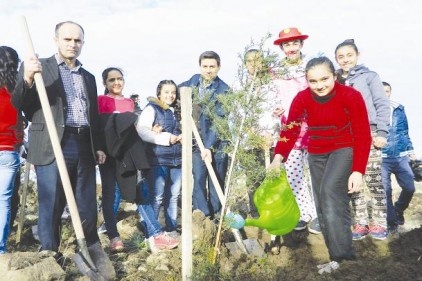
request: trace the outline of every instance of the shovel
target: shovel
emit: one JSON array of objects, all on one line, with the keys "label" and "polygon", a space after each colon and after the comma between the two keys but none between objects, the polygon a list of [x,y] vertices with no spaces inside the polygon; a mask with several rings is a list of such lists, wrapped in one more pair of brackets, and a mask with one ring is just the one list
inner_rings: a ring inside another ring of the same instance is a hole
[{"label": "shovel", "polygon": [[[55,125],[49,103],[43,79],[41,73],[36,73],[34,79],[38,93],[52,145],[53,151],[55,156],[65,195],[71,216],[73,228],[74,228],[79,248],[79,252],[74,255],[74,260],[81,273],[89,277],[93,280],[107,280],[101,274],[95,265],[89,253],[82,227],[81,221],[72,189],[63,154]],[[27,45],[30,55],[34,56],[35,52],[34,49],[25,17],[22,17],[21,21]]]},{"label": "shovel", "polygon": [[[260,248],[256,244],[252,239],[247,239],[243,240],[239,229],[231,228],[234,237],[236,242],[234,242],[241,251],[241,252],[245,254],[249,254],[252,248]],[[221,204],[222,204],[223,208],[221,213],[224,214],[225,212],[224,208],[226,205],[226,198],[223,192],[216,175],[214,171],[211,163],[209,159],[205,159],[204,163],[205,162],[208,172],[217,192]],[[198,130],[194,121],[192,117],[191,122],[192,131],[197,142],[199,148],[201,152],[206,148],[204,146]],[[217,243],[219,246],[219,239],[222,228],[223,216],[220,220],[217,233]],[[226,243],[229,249],[233,249],[235,245],[228,243]],[[218,248],[216,246],[214,250],[214,255],[213,259],[215,260]],[[226,209],[230,212],[229,208]],[[254,249],[253,252],[257,252]],[[262,254],[256,254],[260,256]]]}]

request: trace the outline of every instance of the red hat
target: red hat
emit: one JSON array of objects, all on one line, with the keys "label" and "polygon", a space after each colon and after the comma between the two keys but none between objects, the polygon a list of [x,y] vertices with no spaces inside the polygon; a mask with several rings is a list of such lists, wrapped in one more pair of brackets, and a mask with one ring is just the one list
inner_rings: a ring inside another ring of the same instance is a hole
[{"label": "red hat", "polygon": [[281,43],[289,41],[298,40],[304,40],[308,38],[308,35],[303,35],[298,28],[292,27],[288,28],[286,28],[282,30],[279,34],[279,38],[278,39],[274,41],[274,45],[281,45]]}]

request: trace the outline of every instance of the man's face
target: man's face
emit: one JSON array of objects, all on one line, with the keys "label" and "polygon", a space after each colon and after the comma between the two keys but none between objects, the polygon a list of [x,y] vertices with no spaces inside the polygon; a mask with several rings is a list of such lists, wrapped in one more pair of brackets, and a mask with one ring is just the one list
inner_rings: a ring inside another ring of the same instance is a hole
[{"label": "man's face", "polygon": [[209,81],[213,81],[217,76],[220,69],[220,66],[218,66],[217,61],[218,60],[212,59],[202,59],[200,64],[201,76],[204,80]]},{"label": "man's face", "polygon": [[387,97],[390,98],[392,93],[391,92],[391,88],[390,86],[384,85],[384,90]]},{"label": "man's face", "polygon": [[295,40],[291,41],[283,42],[280,46],[281,49],[284,53],[286,57],[289,61],[296,61],[300,59],[301,57],[301,50],[303,46],[303,45],[302,41],[298,40]]},{"label": "man's face", "polygon": [[74,61],[80,55],[84,41],[84,36],[82,31],[79,26],[74,24],[66,23],[61,26],[55,39],[56,44],[58,48],[58,52],[60,56],[64,59]]}]

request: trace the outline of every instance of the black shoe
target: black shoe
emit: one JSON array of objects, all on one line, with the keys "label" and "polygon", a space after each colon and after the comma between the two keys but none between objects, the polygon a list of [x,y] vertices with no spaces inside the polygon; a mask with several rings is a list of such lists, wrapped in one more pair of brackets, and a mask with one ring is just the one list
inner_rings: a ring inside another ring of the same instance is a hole
[{"label": "black shoe", "polygon": [[280,253],[281,244],[280,237],[278,236],[276,236],[275,240],[271,240],[270,243],[265,243],[265,247],[264,251],[267,253],[271,253],[273,255],[279,255]]},{"label": "black shoe", "polygon": [[389,235],[390,235],[394,234],[398,232],[398,225],[394,224],[388,224],[387,228],[388,234]]},{"label": "black shoe", "polygon": [[403,211],[398,211],[400,210],[395,209],[396,217],[396,221],[398,225],[404,225],[405,220],[404,217]]},{"label": "black shoe", "polygon": [[313,219],[309,224],[308,227],[308,231],[311,233],[316,234],[320,234],[322,233],[318,218]]},{"label": "black shoe", "polygon": [[307,228],[307,222],[302,220],[300,220],[297,224],[295,228],[293,229],[297,231],[303,230]]}]

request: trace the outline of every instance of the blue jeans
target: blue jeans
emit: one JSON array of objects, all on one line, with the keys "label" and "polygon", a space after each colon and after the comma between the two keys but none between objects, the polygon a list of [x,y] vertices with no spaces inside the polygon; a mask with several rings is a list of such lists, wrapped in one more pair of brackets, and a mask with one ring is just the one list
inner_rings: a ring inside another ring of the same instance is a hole
[{"label": "blue jeans", "polygon": [[352,161],[353,152],[351,148],[345,148],[322,154],[308,154],[308,159],[317,213],[323,236],[330,256],[330,260],[339,262],[343,260],[355,259],[355,254],[352,243],[351,218],[350,205],[350,197],[348,193],[348,180],[351,173]]},{"label": "blue jeans", "polygon": [[[96,188],[96,180],[95,161],[92,152],[89,136],[72,134],[65,131],[61,144],[66,165],[71,183],[87,244],[89,246],[99,241],[96,227],[97,219]],[[60,237],[61,215],[66,204],[66,200],[62,184],[59,175],[56,160],[47,165],[36,165],[35,169],[37,177],[38,195],[38,233],[41,244],[41,250],[51,250],[57,252],[60,244]]]},{"label": "blue jeans", "polygon": [[[193,176],[194,180],[193,195],[193,208],[194,210],[198,209],[203,212],[205,216],[214,217],[215,214],[221,210],[221,204],[214,185],[208,173],[205,163],[202,159],[201,154],[198,148],[194,148],[192,157],[193,159]],[[220,185],[224,192],[224,185],[228,164],[228,155],[220,150],[213,153],[212,165]],[[206,184],[208,178],[208,193]]]},{"label": "blue jeans", "polygon": [[138,213],[141,219],[141,222],[146,232],[145,234],[146,238],[158,235],[162,232],[162,227],[156,218],[154,210],[151,204],[152,202],[152,195],[149,190],[148,186],[143,179],[138,185],[140,197],[138,204]]},{"label": "blue jeans", "polygon": [[145,175],[148,188],[151,195],[151,202],[156,218],[158,219],[161,207],[163,204],[165,217],[166,231],[170,232],[176,230],[177,224],[178,203],[181,187],[181,166],[174,167],[170,166],[152,166],[150,170],[147,171]]},{"label": "blue jeans", "polygon": [[115,190],[115,198],[113,206],[113,212],[116,216],[118,211],[120,204],[121,198],[121,194],[120,189],[116,181]]},{"label": "blue jeans", "polygon": [[[409,164],[409,160],[407,156],[406,157],[388,158],[382,158],[382,179],[386,193],[387,199],[387,224],[391,226],[397,225],[396,220],[396,215],[395,210],[402,212],[407,209],[415,191],[414,176]],[[391,174],[394,174],[398,183],[402,190],[395,204],[393,205],[392,196]]]},{"label": "blue jeans", "polygon": [[11,200],[13,192],[14,186],[15,175],[19,168],[20,164],[20,158],[18,153],[14,151],[0,151],[0,218],[0,254],[4,254],[6,251],[6,245],[10,229],[11,207]]},{"label": "blue jeans", "polygon": [[[117,212],[116,207],[116,189],[119,189],[117,184],[115,163],[115,159],[112,157],[107,157],[106,163],[99,165],[101,178],[102,192],[102,207],[103,215],[108,237],[112,239],[119,236],[116,224],[117,224],[116,215]],[[117,203],[117,210],[118,208],[118,201]]]}]

